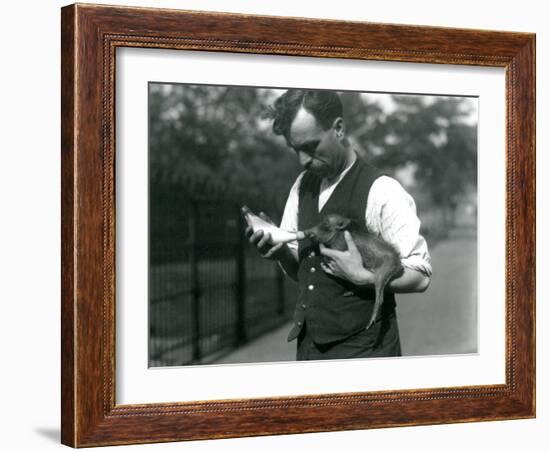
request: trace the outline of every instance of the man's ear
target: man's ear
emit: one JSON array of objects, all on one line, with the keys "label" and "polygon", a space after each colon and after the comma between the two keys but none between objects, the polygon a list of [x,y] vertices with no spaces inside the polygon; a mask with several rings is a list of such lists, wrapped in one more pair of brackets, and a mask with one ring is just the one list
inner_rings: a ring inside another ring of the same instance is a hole
[{"label": "man's ear", "polygon": [[338,223],[337,228],[337,229],[342,230],[344,230],[348,228],[351,222],[352,221],[348,218],[344,218]]},{"label": "man's ear", "polygon": [[333,124],[333,128],[336,134],[336,135],[339,139],[343,139],[345,136],[345,131],[346,133],[344,121],[342,117],[339,117],[334,120]]}]

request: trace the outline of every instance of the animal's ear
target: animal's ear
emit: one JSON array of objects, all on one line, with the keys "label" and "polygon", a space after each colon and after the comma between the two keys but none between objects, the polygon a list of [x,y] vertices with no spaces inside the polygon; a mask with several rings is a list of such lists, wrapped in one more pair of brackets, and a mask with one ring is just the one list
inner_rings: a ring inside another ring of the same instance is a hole
[{"label": "animal's ear", "polygon": [[342,230],[344,230],[348,228],[350,224],[351,220],[348,218],[343,218],[338,222],[337,227],[337,229]]}]

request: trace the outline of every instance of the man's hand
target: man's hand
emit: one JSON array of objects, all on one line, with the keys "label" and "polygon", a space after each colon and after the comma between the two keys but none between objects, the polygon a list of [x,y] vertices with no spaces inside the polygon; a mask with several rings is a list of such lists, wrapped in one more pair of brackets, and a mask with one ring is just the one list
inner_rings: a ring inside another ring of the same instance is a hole
[{"label": "man's hand", "polygon": [[319,245],[321,254],[326,258],[326,262],[320,265],[326,273],[346,280],[356,285],[373,285],[373,273],[363,267],[363,262],[360,254],[351,235],[348,231],[344,231],[344,236],[348,247],[348,251],[340,251],[327,248],[322,244]]},{"label": "man's hand", "polygon": [[[274,260],[278,260],[281,258],[285,244],[281,243],[276,245],[272,245],[269,243],[271,238],[269,233],[265,233],[261,230],[254,232],[249,225],[245,230],[245,234],[251,244],[255,245],[262,257],[266,259]],[[272,220],[264,213],[260,212],[259,216],[266,221],[272,224],[274,224]]]}]

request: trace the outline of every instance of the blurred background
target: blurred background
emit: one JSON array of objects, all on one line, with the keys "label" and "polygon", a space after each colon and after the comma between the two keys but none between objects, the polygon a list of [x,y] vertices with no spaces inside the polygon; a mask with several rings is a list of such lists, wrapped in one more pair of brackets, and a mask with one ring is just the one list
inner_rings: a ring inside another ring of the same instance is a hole
[{"label": "blurred background", "polygon": [[[295,304],[296,284],[284,275],[276,264],[262,259],[244,237],[240,206],[247,204],[254,212],[265,211],[276,223],[280,220],[290,188],[301,170],[294,152],[287,147],[283,139],[271,133],[271,122],[262,118],[263,108],[285,91],[263,88],[149,83],[149,367],[185,365],[280,361],[295,360],[295,342],[285,342]],[[434,273],[429,290],[420,294],[399,294],[397,298],[402,347],[405,356],[470,353],[477,350],[477,99],[466,97],[347,92],[341,92],[348,135],[360,155],[401,182],[414,198],[431,255]]]}]

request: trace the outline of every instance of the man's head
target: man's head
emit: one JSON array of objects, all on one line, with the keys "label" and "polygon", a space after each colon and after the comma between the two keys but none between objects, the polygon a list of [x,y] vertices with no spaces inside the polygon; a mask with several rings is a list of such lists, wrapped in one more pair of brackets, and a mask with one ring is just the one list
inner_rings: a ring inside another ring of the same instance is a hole
[{"label": "man's head", "polygon": [[276,100],[268,115],[274,119],[273,126],[273,132],[278,135],[283,135],[289,147],[295,150],[303,167],[323,177],[331,178],[338,174],[345,164],[348,153],[348,144],[345,134],[345,127],[343,117],[343,106],[338,94],[332,91],[300,90],[291,89],[287,91]]}]

